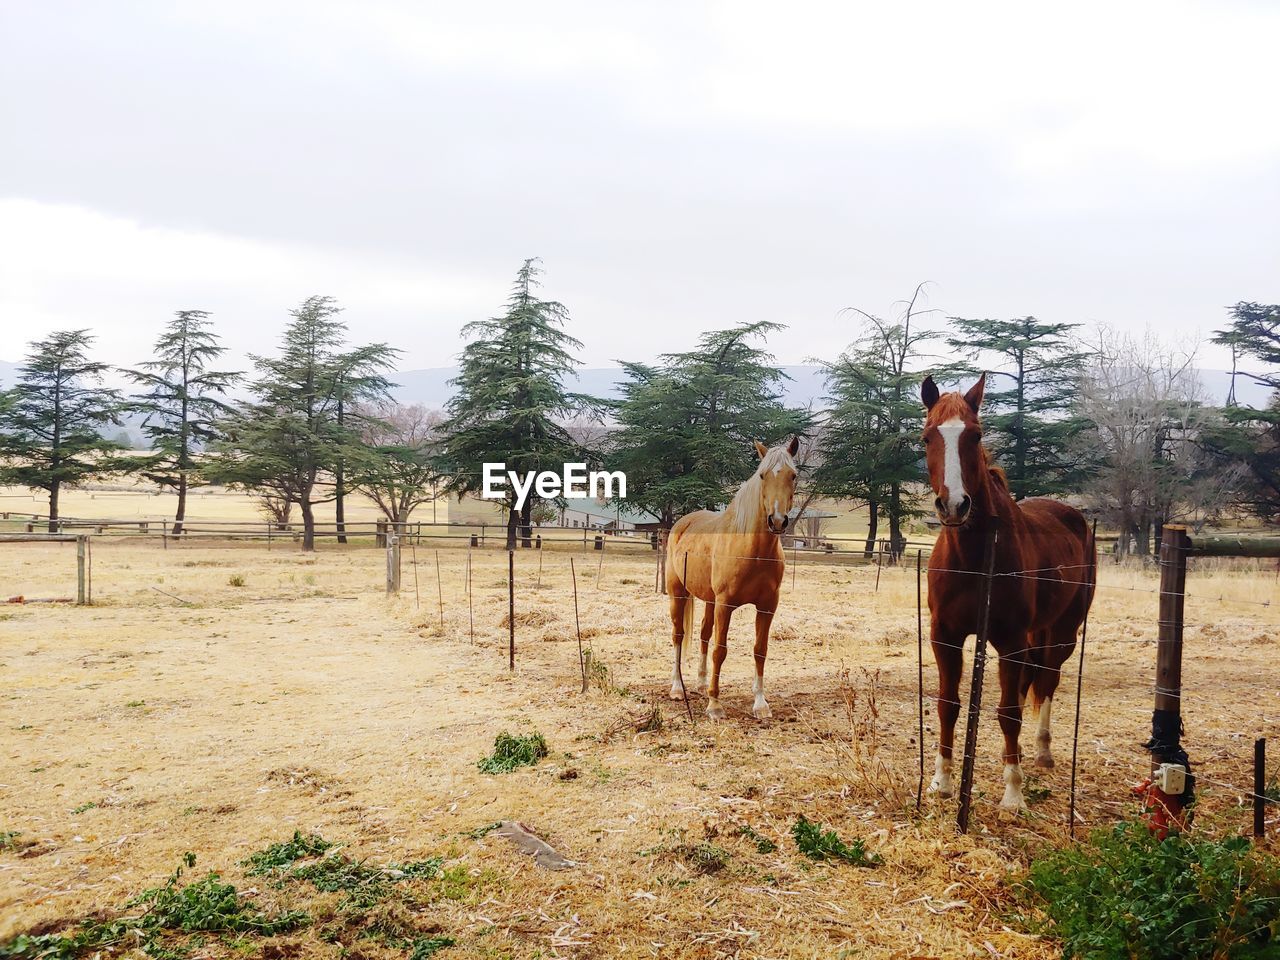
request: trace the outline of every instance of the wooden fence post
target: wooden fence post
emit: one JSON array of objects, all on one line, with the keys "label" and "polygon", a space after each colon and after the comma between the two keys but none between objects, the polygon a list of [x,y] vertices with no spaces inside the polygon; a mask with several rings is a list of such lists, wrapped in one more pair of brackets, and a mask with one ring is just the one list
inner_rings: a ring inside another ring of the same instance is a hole
[{"label": "wooden fence post", "polygon": [[1180,742],[1182,727],[1181,703],[1182,685],[1181,681],[1186,573],[1189,539],[1185,525],[1168,524],[1163,527],[1160,555],[1160,583],[1157,658],[1152,734],[1146,748],[1151,751],[1153,773],[1163,764],[1180,764],[1187,772],[1184,789],[1178,794],[1169,794],[1153,785],[1151,797],[1163,810],[1157,809],[1150,822],[1154,830],[1161,831],[1172,825],[1182,825],[1184,809],[1194,801],[1194,793],[1189,760]]},{"label": "wooden fence post", "polygon": [[398,594],[400,587],[400,541],[398,536],[387,534],[386,539],[386,591],[388,595]]},{"label": "wooden fence post", "polygon": [[585,694],[588,689],[588,685],[580,626],[577,585],[576,570],[574,558],[570,555],[571,577],[573,584],[573,593],[575,617],[575,628],[577,640],[581,678],[581,692]]},{"label": "wooden fence post", "polygon": [[509,670],[514,672],[515,654],[515,631],[514,608],[514,551],[509,549],[509,576],[508,580],[509,600]]},{"label": "wooden fence post", "polygon": [[961,833],[967,833],[969,822],[978,725],[980,714],[986,658],[992,588],[995,560],[995,550],[998,534],[998,523],[993,516],[988,521],[984,551],[983,569],[984,573],[983,602],[977,634],[964,746],[957,826]]},{"label": "wooden fence post", "polygon": [[87,535],[78,535],[77,540],[77,605],[84,605],[88,602],[87,595]]}]

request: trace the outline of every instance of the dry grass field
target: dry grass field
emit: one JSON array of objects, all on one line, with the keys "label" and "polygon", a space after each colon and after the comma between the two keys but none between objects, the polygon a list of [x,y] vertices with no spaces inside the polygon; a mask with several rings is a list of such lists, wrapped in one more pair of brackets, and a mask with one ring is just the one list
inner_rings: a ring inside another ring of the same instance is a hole
[{"label": "dry grass field", "polygon": [[[1030,780],[1031,814],[1010,824],[995,815],[1001,787],[993,697],[983,707],[972,836],[955,836],[953,802],[927,801],[917,814],[915,567],[884,570],[877,592],[875,568],[801,564],[788,574],[767,668],[773,720],[750,718],[750,616],[737,618],[722,685],[730,719],[717,725],[667,699],[671,654],[665,600],[653,593],[653,555],[547,552],[516,555],[516,672],[506,670],[506,553],[473,551],[473,643],[466,589],[467,549],[440,549],[441,623],[434,549],[406,550],[402,595],[386,598],[382,551],[324,545],[314,556],[260,543],[169,545],[100,537],[93,546],[94,607],[21,604],[0,608],[0,838],[0,943],[23,931],[65,930],[78,918],[109,915],[142,890],[161,884],[189,850],[198,858],[189,878],[214,869],[263,910],[305,909],[309,923],[275,937],[196,937],[191,956],[406,957],[402,932],[454,939],[442,957],[1055,957],[1054,945],[1020,930],[1012,882],[1038,849],[1064,842],[1076,661],[1071,661],[1055,713],[1057,769]],[[1253,737],[1280,736],[1277,587],[1275,571],[1200,565],[1189,575],[1185,740],[1203,778],[1198,830],[1243,831]],[[1148,570],[1105,567],[1089,631],[1080,735],[1079,815],[1084,829],[1133,814],[1129,786],[1145,772],[1156,633],[1156,580]],[[437,875],[390,884],[388,896],[361,907],[341,891],[249,874],[242,860],[297,831],[322,835],[355,861],[379,865],[441,858]],[[73,545],[0,544],[0,593],[50,598],[74,593]],[[864,842],[882,862],[870,868],[805,859],[790,834],[800,815]],[[476,768],[500,732],[544,734],[550,753],[536,765],[493,776]],[[487,827],[518,819],[576,865],[547,871]],[[594,665],[590,692],[580,693],[570,557],[577,563],[582,632]],[[936,724],[927,710],[925,739],[930,767]]]}]

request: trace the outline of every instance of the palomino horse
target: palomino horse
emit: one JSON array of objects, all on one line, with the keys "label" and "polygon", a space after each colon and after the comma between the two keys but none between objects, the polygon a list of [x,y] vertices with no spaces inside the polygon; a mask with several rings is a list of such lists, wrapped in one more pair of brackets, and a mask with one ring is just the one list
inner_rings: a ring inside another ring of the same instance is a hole
[{"label": "palomino horse", "polygon": [[1077,509],[1047,498],[1013,501],[1003,471],[988,460],[978,415],[985,387],[985,373],[967,393],[941,394],[930,376],[922,384],[922,399],[928,411],[923,435],[930,483],[936,495],[934,505],[942,527],[929,562],[929,599],[932,647],[939,671],[940,744],[930,791],[946,797],[952,794],[952,761],[965,637],[978,632],[984,590],[983,559],[986,534],[993,519],[998,523],[988,636],[999,655],[1000,701],[997,714],[1004,741],[1003,757],[1005,789],[1000,809],[1013,813],[1025,809],[1019,742],[1023,706],[1029,694],[1038,713],[1035,764],[1052,768],[1049,725],[1052,702],[1062,667],[1074,649],[1077,633],[1087,614],[1096,578],[1096,548],[1084,516]]},{"label": "palomino horse", "polygon": [[[678,700],[685,696],[680,667],[684,637],[693,631],[694,597],[706,603],[701,630],[701,656],[698,678],[699,690],[707,694],[707,715],[716,720],[727,715],[719,700],[719,676],[726,655],[730,619],[735,609],[748,603],[756,607],[755,671],[753,715],[761,720],[771,716],[764,694],[764,674],[769,632],[784,574],[784,554],[779,537],[786,530],[798,475],[793,458],[799,442],[794,437],[786,447],[768,448],[758,442],[754,445],[761,461],[756,472],[742,485],[724,512],[700,511],[684,516],[672,528],[667,547],[666,583],[673,626],[674,662],[671,697]],[[707,648],[713,632],[715,637],[709,686],[707,680]]]}]

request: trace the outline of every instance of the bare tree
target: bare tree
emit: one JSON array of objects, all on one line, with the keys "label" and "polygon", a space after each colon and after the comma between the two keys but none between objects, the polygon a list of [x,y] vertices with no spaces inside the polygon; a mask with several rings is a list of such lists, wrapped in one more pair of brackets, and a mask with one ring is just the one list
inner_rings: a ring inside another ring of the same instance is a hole
[{"label": "bare tree", "polygon": [[1102,326],[1098,331],[1093,358],[1083,379],[1079,411],[1090,423],[1077,454],[1089,464],[1091,480],[1084,490],[1104,519],[1119,529],[1119,552],[1150,556],[1165,523],[1184,518],[1200,525],[1210,516],[1227,478],[1213,468],[1196,441],[1215,413],[1205,405],[1205,392],[1194,367],[1195,347],[1164,343],[1150,329],[1140,338]]},{"label": "bare tree", "polygon": [[350,467],[352,487],[370,498],[388,520],[394,523],[405,523],[413,510],[422,503],[434,500],[439,474],[435,458],[438,440],[438,428],[445,418],[441,412],[418,405],[404,405],[392,402],[376,408],[357,410],[361,421],[361,438],[368,452]]},{"label": "bare tree", "polygon": [[257,502],[259,513],[279,529],[286,529],[290,526],[293,502],[267,490],[255,494],[254,498]]}]

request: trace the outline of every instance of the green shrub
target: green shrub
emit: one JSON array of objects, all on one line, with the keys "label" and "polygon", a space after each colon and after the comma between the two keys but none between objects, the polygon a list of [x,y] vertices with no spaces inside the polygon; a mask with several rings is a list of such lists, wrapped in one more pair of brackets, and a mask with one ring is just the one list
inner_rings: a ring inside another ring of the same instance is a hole
[{"label": "green shrub", "polygon": [[[0,957],[9,960],[70,960],[81,955],[102,953],[116,947],[137,946],[149,955],[165,960],[184,954],[182,943],[173,944],[174,936],[208,933],[245,933],[270,936],[293,930],[310,922],[307,914],[296,910],[270,916],[241,896],[233,885],[223,883],[215,872],[187,885],[180,883],[184,868],[180,865],[163,886],[147,890],[126,904],[125,909],[146,906],[142,913],[109,920],[83,920],[77,930],[63,934],[20,935],[0,947]],[[182,861],[186,869],[194,866],[196,857],[188,852]]]},{"label": "green shrub", "polygon": [[482,772],[491,774],[508,773],[522,766],[534,765],[549,752],[544,737],[536,732],[526,735],[512,735],[504,732],[495,737],[493,754],[479,760],[477,765]]},{"label": "green shrub", "polygon": [[799,850],[807,857],[814,860],[840,860],[861,867],[874,867],[881,862],[880,857],[866,851],[864,841],[859,837],[847,843],[831,830],[826,830],[801,815],[793,827],[792,834]]},{"label": "green shrub", "polygon": [[1253,850],[1248,839],[1205,840],[1177,834],[1158,840],[1143,823],[1127,823],[1094,834],[1088,843],[1053,851],[1034,862],[1019,888],[1024,902],[1039,909],[1044,919],[1026,922],[1033,930],[1061,941],[1064,956],[1092,960],[1200,960],[1257,960],[1280,957],[1280,861]]},{"label": "green shrub", "polygon": [[322,855],[334,845],[317,834],[304,835],[296,829],[290,840],[273,844],[242,861],[242,865],[247,867],[246,875],[253,876],[264,875],[276,870],[291,866],[296,861]]}]

